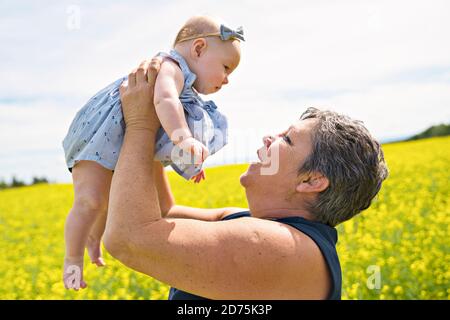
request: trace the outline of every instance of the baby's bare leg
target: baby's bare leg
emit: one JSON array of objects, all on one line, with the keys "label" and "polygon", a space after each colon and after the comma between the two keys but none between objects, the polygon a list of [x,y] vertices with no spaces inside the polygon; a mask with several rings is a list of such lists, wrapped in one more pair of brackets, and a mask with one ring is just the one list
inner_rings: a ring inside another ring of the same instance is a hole
[{"label": "baby's bare leg", "polygon": [[[77,289],[86,287],[86,283],[83,280],[83,264],[84,250],[87,243],[88,237],[97,219],[106,215],[108,203],[109,191],[113,172],[92,161],[81,161],[72,169],[72,173],[74,188],[74,204],[67,218],[65,230],[66,252],[64,264],[64,273],[63,277],[66,288],[72,288]],[[80,278],[76,277],[77,272],[74,271],[78,271]]]},{"label": "baby's bare leg", "polygon": [[96,220],[92,228],[88,237],[86,246],[91,262],[95,264],[100,267],[105,266],[106,264],[103,259],[102,255],[101,244],[102,237],[105,229],[107,215],[105,211],[104,213],[99,216]]}]

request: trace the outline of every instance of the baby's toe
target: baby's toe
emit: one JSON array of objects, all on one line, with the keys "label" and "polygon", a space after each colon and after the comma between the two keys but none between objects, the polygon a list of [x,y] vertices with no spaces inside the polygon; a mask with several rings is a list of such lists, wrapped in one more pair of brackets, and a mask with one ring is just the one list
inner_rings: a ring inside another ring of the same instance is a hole
[{"label": "baby's toe", "polygon": [[98,265],[96,266],[100,267],[106,266],[106,264],[102,257],[98,257],[97,259],[92,261],[92,263]]}]

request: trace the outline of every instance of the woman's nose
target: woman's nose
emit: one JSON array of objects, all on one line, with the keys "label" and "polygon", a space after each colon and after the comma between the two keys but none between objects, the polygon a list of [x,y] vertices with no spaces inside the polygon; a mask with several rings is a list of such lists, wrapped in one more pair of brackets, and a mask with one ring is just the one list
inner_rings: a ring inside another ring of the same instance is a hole
[{"label": "woman's nose", "polygon": [[263,141],[264,145],[268,148],[271,144],[273,140],[273,136],[269,135],[263,137]]}]

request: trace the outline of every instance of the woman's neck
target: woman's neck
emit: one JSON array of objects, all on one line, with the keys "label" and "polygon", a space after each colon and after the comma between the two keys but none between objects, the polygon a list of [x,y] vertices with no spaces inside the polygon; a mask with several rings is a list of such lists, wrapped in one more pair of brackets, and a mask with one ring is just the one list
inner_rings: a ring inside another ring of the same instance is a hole
[{"label": "woman's neck", "polygon": [[278,201],[272,197],[261,197],[257,199],[252,198],[247,195],[247,199],[250,213],[254,217],[265,219],[277,218],[294,217],[302,217],[309,220],[314,220],[314,216],[306,209],[302,205],[298,204],[294,204],[284,201]]}]

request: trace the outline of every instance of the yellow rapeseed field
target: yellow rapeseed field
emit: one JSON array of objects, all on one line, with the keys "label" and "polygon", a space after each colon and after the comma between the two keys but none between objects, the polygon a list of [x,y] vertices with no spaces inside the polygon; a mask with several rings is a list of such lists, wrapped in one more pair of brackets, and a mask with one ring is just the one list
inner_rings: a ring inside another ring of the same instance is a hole
[{"label": "yellow rapeseed field", "polygon": [[[343,299],[450,299],[450,185],[450,137],[446,137],[386,145],[384,149],[391,175],[371,208],[352,220],[338,226],[339,236],[338,248],[343,270]],[[0,191],[0,246],[1,250],[0,269],[0,299],[167,299],[168,286],[146,276],[130,270],[106,254],[107,268],[98,268],[88,263],[84,276],[90,287],[79,292],[66,291],[60,279],[64,249],[63,231],[66,216],[72,204],[73,196],[71,185],[39,185]],[[198,185],[186,182],[174,174],[169,174],[173,190],[178,203],[193,206],[205,207],[246,206],[245,194],[239,183],[239,177],[247,165],[235,165],[206,170],[207,180]]]}]

